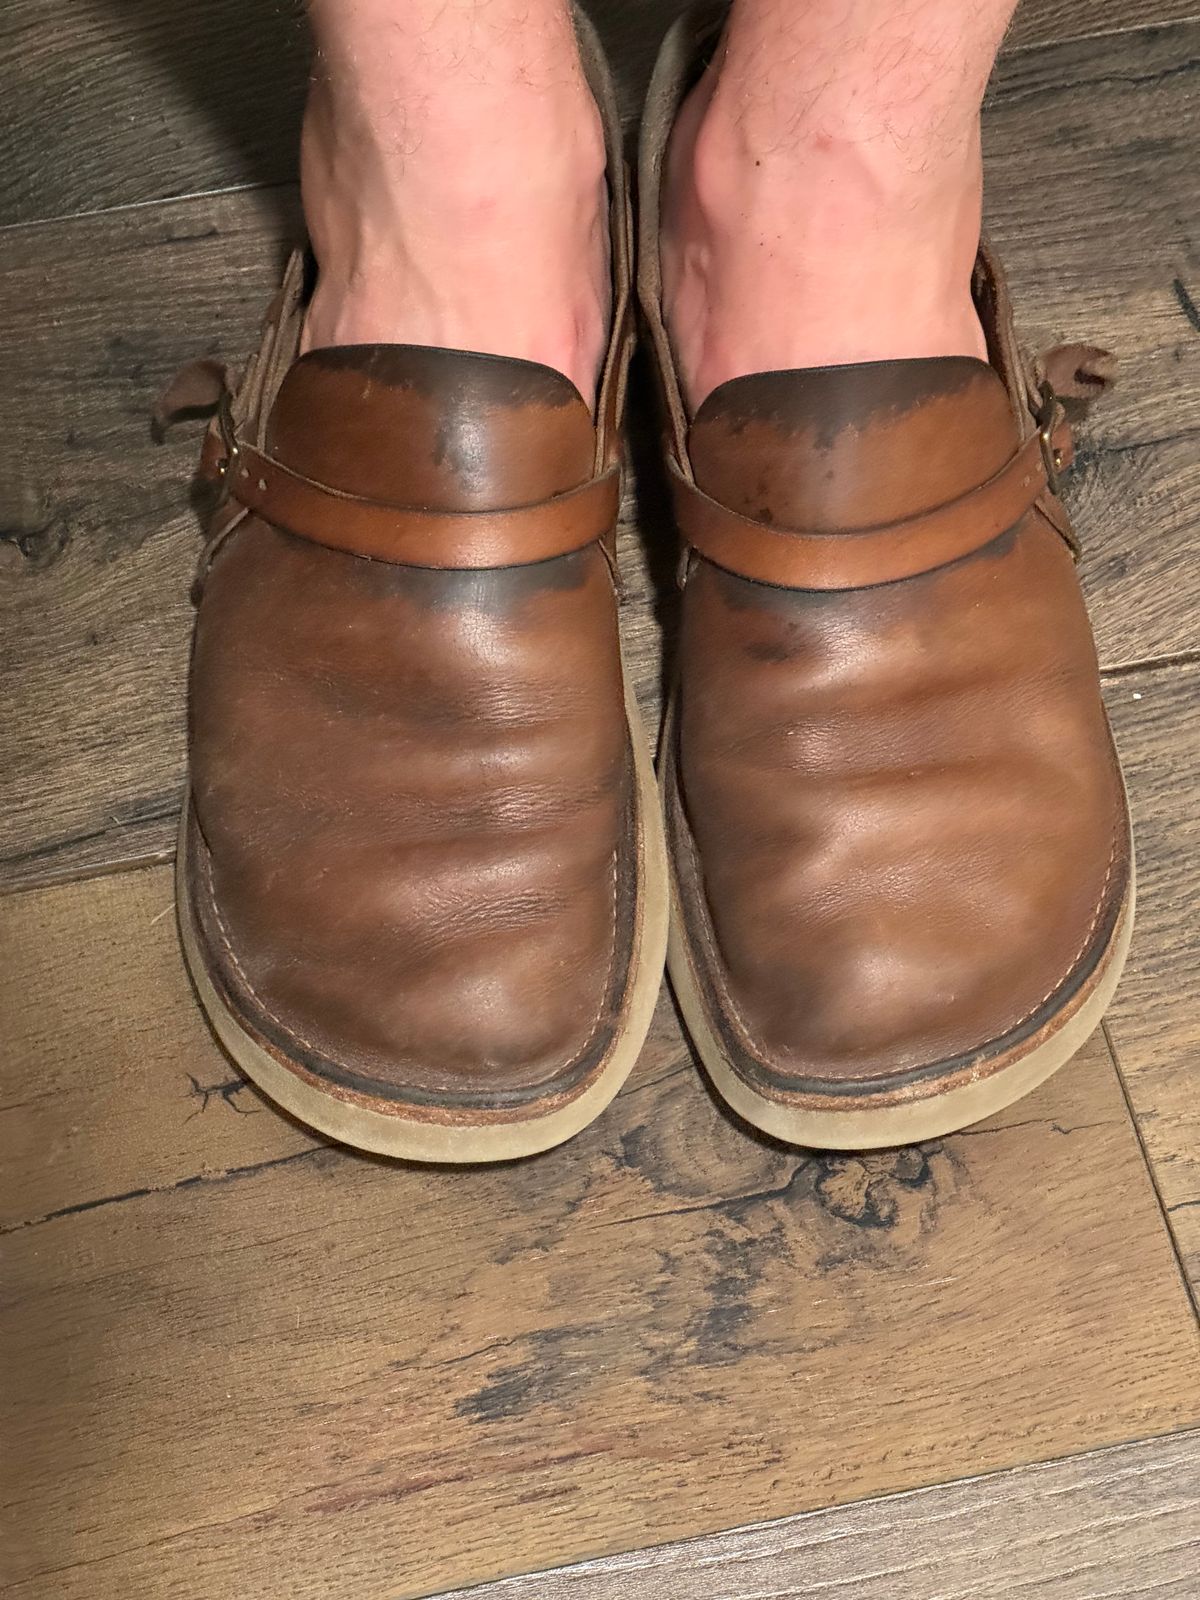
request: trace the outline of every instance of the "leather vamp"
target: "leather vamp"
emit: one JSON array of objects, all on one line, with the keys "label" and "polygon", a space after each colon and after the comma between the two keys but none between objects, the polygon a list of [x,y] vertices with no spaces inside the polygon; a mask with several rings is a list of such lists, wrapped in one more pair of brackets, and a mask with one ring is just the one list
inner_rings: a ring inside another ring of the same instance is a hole
[{"label": "leather vamp", "polygon": [[[618,1021],[632,935],[635,848],[632,769],[611,569],[600,545],[528,566],[462,571],[395,565],[328,548],[246,516],[222,546],[206,578],[192,663],[191,774],[197,845],[192,868],[208,959],[254,1029],[308,1069],[369,1093],[493,1104],[568,1085],[601,1059]],[[525,362],[390,347],[313,353],[292,366],[272,411],[266,442],[277,460],[337,489],[441,510],[525,504],[574,486],[591,476],[596,436],[586,407],[566,379]]]},{"label": "leather vamp", "polygon": [[[684,595],[671,786],[679,784],[672,841],[693,951],[726,1030],[745,1060],[782,1083],[863,1084],[972,1060],[1038,1026],[1086,977],[1110,935],[1129,883],[1128,840],[1123,791],[1102,703],[1092,637],[1069,549],[1036,507],[1013,528],[970,556],[901,582],[821,593],[754,583],[695,560]],[[853,530],[932,507],[979,483],[1013,454],[1017,429],[1003,384],[985,364],[952,358],[737,379],[708,400],[691,428],[691,465],[703,490],[739,510],[773,524]]]}]

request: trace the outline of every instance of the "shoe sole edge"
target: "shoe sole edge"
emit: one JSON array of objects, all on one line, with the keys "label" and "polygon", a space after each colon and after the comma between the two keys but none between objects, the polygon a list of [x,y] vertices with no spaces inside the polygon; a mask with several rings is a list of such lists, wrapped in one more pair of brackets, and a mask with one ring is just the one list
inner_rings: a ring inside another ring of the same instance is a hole
[{"label": "shoe sole edge", "polygon": [[873,1105],[870,1091],[848,1103],[844,1097],[830,1096],[829,1108],[791,1103],[760,1093],[735,1069],[710,1024],[693,968],[674,885],[667,960],[670,981],[692,1043],[708,1076],[721,1098],[745,1121],[770,1136],[796,1146],[821,1150],[857,1150],[898,1146],[943,1137],[986,1119],[1025,1097],[1074,1057],[1098,1028],[1120,980],[1132,938],[1136,893],[1132,855],[1129,885],[1121,912],[1088,995],[1055,1032],[1005,1065],[947,1089],[905,1094],[903,1098],[877,1091]]},{"label": "shoe sole edge", "polygon": [[456,1109],[453,1121],[407,1113],[401,1102],[380,1102],[381,1110],[313,1085],[260,1045],[246,1030],[212,983],[196,931],[187,883],[185,803],[176,861],[176,904],[181,946],[197,996],[218,1040],[231,1059],[272,1101],[305,1125],[339,1143],[384,1156],[435,1164],[478,1164],[517,1159],[545,1151],[572,1138],[597,1118],[614,1098],[637,1061],[649,1031],[662,982],[669,921],[668,867],[655,776],[644,725],[625,669],[624,692],[638,794],[638,863],[639,899],[623,1024],[605,1063],[582,1090],[565,1104],[539,1114],[536,1101],[521,1108],[520,1116],[489,1113],[486,1122]]}]

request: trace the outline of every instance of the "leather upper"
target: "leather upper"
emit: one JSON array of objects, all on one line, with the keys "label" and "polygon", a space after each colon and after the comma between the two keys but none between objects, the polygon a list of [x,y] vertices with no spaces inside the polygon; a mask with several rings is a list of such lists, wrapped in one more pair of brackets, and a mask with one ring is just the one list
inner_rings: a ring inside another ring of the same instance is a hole
[{"label": "leather upper", "polygon": [[[972,283],[989,359],[945,358],[754,374],[723,385],[688,415],[665,322],[657,239],[664,158],[679,106],[713,49],[727,8],[717,3],[686,12],[665,40],[643,115],[639,290],[663,395],[668,466],[684,546],[680,638],[660,766],[677,899],[677,939],[724,1060],[762,1095],[840,1097],[935,1093],[1003,1066],[1063,1024],[1097,981],[1130,897],[1131,861],[1125,796],[1100,693],[1097,659],[1072,556],[1077,548],[1056,482],[1071,453],[1060,406],[1021,355],[1002,270],[984,241]],[[1104,354],[1075,346],[1044,375],[1084,365],[1103,379],[1111,370]]]},{"label": "leather upper", "polygon": [[199,945],[213,983],[241,1026],[286,1065],[340,1096],[424,1107],[423,1118],[479,1120],[524,1105],[535,1115],[589,1087],[619,1045],[637,983],[637,936],[645,905],[641,818],[619,646],[613,548],[619,489],[619,423],[632,338],[629,308],[631,229],[615,99],[594,31],[577,16],[581,58],[605,125],[609,165],[613,324],[593,410],[565,376],[529,361],[407,345],[318,349],[298,357],[311,262],[296,254],[267,316],[260,347],[207,434],[201,468],[223,486],[202,568],[191,677],[188,887]]},{"label": "leather upper", "polygon": [[[584,1073],[601,1058],[619,1009],[630,901],[632,781],[611,567],[599,544],[541,563],[484,570],[444,570],[368,560],[277,528],[247,512],[220,544],[204,582],[192,664],[191,763],[197,899],[211,957],[247,1020],[284,1052],[348,1087],[412,1098],[481,1097],[490,1105]],[[564,377],[527,363],[419,348],[370,347],[309,353],[289,368],[270,410],[263,445],[272,459],[347,494],[458,511],[539,501],[590,480],[598,444],[588,408]]]},{"label": "leather upper", "polygon": [[[1039,1024],[1105,947],[1128,885],[1128,845],[1123,793],[1100,696],[1094,648],[1068,544],[1036,505],[1011,528],[970,555],[901,581],[821,592],[754,583],[696,558],[684,594],[672,779],[677,785],[672,836],[690,931],[732,1041],[780,1083],[883,1080],[968,1058]],[[706,401],[690,430],[690,464],[703,490],[736,510],[789,524],[858,527],[911,515],[987,480],[1020,444],[1019,423],[1001,378],[982,362],[948,359],[758,375],[725,385]]]},{"label": "leather upper", "polygon": [[620,424],[632,338],[630,283],[632,231],[616,97],[595,30],[576,12],[581,61],[604,124],[608,161],[613,319],[593,409],[563,375],[533,363],[470,352],[395,345],[299,351],[312,262],[297,252],[266,318],[259,349],[234,387],[216,361],[199,362],[175,385],[174,405],[194,405],[214,380],[227,389],[203,448],[201,472],[222,486],[201,568],[190,690],[190,792],[185,859],[194,933],[212,983],[241,1028],[283,1063],[339,1096],[423,1107],[425,1120],[506,1121],[505,1108],[527,1106],[532,1117],[589,1088],[618,1052],[645,987],[649,831],[640,800],[619,644],[614,545],[619,500]]},{"label": "leather upper", "polygon": [[[820,522],[802,528],[777,522],[772,507],[742,511],[707,493],[681,463],[670,462],[677,525],[690,546],[715,564],[742,577],[783,587],[822,590],[859,588],[909,578],[973,553],[1010,528],[1036,503],[1047,504],[1046,491],[1070,452],[1065,428],[1054,429],[1057,406],[1048,399],[1045,423],[980,483],[926,509],[913,509],[862,525]],[[772,389],[760,379],[735,391],[749,415],[732,418],[752,471],[756,452],[765,448],[769,456],[794,424],[786,405],[762,413],[755,406],[771,406]],[[864,513],[821,488],[858,474],[854,456],[860,434],[845,434],[841,454],[850,459],[827,470],[826,484],[807,484],[807,493],[788,496],[813,518]],[[936,461],[948,446],[934,402],[920,420],[927,438],[911,440]],[[916,368],[878,364],[875,375],[885,398],[890,387],[910,381]],[[905,451],[910,445],[876,428],[873,439],[879,450]],[[837,405],[842,384],[834,383],[828,395],[818,383],[811,398],[818,406]],[[827,427],[834,418],[825,409],[811,419],[815,426]],[[709,417],[697,418],[697,432],[707,429]],[[788,391],[781,373],[775,390]]]},{"label": "leather upper", "polygon": [[[537,380],[531,371],[503,374],[489,357],[456,360],[465,353],[383,346],[320,351],[285,379],[271,415],[263,448],[248,442],[231,427],[214,464],[233,501],[284,531],[366,558],[437,569],[468,570],[530,564],[573,552],[611,534],[619,511],[619,466],[616,460],[574,482],[593,450],[593,439],[578,428],[549,429],[544,439],[530,431],[530,405],[579,412],[571,385]],[[401,474],[387,470],[390,457],[377,451],[374,436],[378,425],[397,428],[394,442],[411,439],[413,448]],[[387,411],[376,420],[356,389],[337,374],[349,371],[388,394]],[[555,482],[565,476],[570,485],[524,504],[512,499],[525,483]],[[335,409],[338,426],[316,438],[310,429],[308,411]],[[462,453],[451,480],[441,471],[443,451],[452,441]]]}]

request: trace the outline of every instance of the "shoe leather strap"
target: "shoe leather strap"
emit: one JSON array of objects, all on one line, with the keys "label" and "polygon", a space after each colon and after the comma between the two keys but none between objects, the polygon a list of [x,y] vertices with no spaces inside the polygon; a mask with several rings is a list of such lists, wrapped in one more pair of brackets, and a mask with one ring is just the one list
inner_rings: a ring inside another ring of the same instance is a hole
[{"label": "shoe leather strap", "polygon": [[305,477],[248,444],[234,440],[221,458],[207,448],[201,470],[223,481],[232,499],[274,526],[329,548],[394,564],[441,569],[488,569],[525,565],[575,552],[611,533],[619,511],[619,469],[616,465],[583,485],[531,505],[495,510],[453,511],[397,506],[348,494]]},{"label": "shoe leather strap", "polygon": [[860,588],[917,576],[975,552],[1014,526],[1037,503],[1051,496],[1046,454],[1053,450],[1053,468],[1068,466],[1071,452],[1068,429],[1060,427],[1049,441],[1035,433],[991,479],[954,500],[909,518],[858,530],[804,530],[770,526],[741,514],[706,495],[673,458],[670,463],[674,509],[679,530],[697,553],[730,572],[760,582],[787,588],[830,591]]}]

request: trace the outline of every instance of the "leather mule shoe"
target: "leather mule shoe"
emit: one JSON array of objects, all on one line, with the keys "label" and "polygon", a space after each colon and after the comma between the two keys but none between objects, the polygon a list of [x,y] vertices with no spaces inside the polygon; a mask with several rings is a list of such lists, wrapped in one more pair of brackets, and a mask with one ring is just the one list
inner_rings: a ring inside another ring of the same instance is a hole
[{"label": "leather mule shoe", "polygon": [[659,766],[674,890],[669,972],[693,1040],[717,1090],[749,1122],[793,1144],[837,1148],[881,1146],[939,1136],[1001,1110],[1069,1060],[1097,1026],[1124,964],[1133,918],[1133,865],[1124,790],[1100,694],[1097,659],[1074,564],[1074,541],[1057,488],[1071,445],[1052,394],[1036,385],[1017,349],[1003,276],[990,252],[980,249],[974,289],[991,359],[945,358],[754,374],[725,383],[687,416],[663,319],[657,254],[658,190],[667,135],[714,28],[686,17],[664,45],[643,127],[640,291],[663,385],[675,515],[686,546],[679,651]]},{"label": "leather mule shoe", "polygon": [[189,793],[179,850],[178,899],[184,951],[202,1002],[232,1058],[282,1107],[331,1137],[372,1151],[430,1161],[484,1161],[526,1155],[570,1138],[613,1097],[640,1052],[661,982],[666,936],[666,873],[652,764],[621,664],[613,549],[619,498],[618,423],[630,343],[628,217],[614,111],[608,98],[615,314],[596,415],[562,374],[525,361],[427,347],[373,346],[298,351],[305,304],[305,261],[296,257],[268,318],[261,348],[205,442],[206,469],[225,486],[205,558],[191,671]]}]

